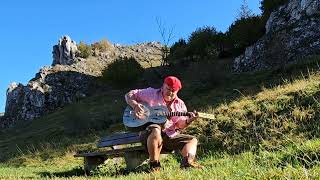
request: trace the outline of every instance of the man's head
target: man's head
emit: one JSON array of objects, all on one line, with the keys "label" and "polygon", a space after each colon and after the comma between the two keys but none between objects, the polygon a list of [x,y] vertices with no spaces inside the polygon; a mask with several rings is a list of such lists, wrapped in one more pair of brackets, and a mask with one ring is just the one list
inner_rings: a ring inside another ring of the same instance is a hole
[{"label": "man's head", "polygon": [[177,96],[177,92],[182,88],[181,82],[177,77],[171,76],[169,76],[165,78],[164,81],[162,88],[163,97],[165,100],[166,101],[170,101],[174,100]]}]

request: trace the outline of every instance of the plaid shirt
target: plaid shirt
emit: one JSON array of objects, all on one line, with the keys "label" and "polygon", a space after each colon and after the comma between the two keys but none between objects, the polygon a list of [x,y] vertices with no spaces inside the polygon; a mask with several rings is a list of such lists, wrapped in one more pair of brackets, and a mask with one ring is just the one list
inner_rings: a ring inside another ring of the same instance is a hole
[{"label": "plaid shirt", "polygon": [[[160,89],[149,88],[151,87],[144,89],[139,89],[133,90],[133,97],[139,102],[147,103],[150,106],[167,106],[167,107],[170,112],[187,112],[187,109],[184,102],[179,98],[177,96],[176,98],[168,107],[163,97]],[[189,118],[185,116],[174,116],[169,118],[169,120],[165,123],[163,131],[164,132],[170,137],[173,137],[179,133],[175,130],[178,130],[179,128],[177,124],[180,121],[185,121]]]}]

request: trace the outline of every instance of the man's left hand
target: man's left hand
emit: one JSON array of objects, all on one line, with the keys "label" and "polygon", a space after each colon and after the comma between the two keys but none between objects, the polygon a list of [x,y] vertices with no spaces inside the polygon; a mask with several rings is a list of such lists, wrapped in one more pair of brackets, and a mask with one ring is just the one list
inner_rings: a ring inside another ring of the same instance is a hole
[{"label": "man's left hand", "polygon": [[189,124],[193,121],[199,117],[199,115],[197,111],[192,111],[194,112],[190,112],[189,115],[189,119],[187,119],[187,124]]}]

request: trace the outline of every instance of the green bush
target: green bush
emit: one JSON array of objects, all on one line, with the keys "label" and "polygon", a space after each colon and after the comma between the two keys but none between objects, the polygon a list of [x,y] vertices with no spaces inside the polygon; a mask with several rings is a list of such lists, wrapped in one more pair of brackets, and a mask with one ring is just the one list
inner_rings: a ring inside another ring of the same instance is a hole
[{"label": "green bush", "polygon": [[227,33],[229,37],[233,43],[233,50],[232,54],[235,55],[241,54],[244,50],[247,47],[251,45],[264,35],[265,31],[265,23],[261,18],[260,16],[251,16],[253,17],[246,18],[242,18],[235,21],[229,28],[227,32]]},{"label": "green bush", "polygon": [[183,62],[183,61],[186,56],[187,44],[185,40],[183,39],[179,39],[178,41],[173,44],[170,48],[170,53],[168,57],[168,63],[171,64],[175,64]]},{"label": "green bush", "polygon": [[229,51],[233,48],[233,42],[227,34],[221,32],[217,32],[213,27],[206,27],[198,29],[190,35],[188,43],[184,39],[180,39],[176,42],[170,47],[170,53],[168,59],[169,64],[184,64],[189,62],[192,60],[199,60],[220,58],[230,56],[228,55]]},{"label": "green bush", "polygon": [[206,56],[215,56],[218,54],[211,54],[211,52],[216,52],[216,48],[215,43],[217,32],[214,27],[202,27],[204,28],[199,28],[190,35],[188,45],[187,55],[192,57],[195,56],[200,56],[200,58],[202,58]]},{"label": "green bush", "polygon": [[106,82],[110,83],[113,85],[120,87],[125,87],[134,83],[141,77],[144,70],[142,66],[132,57],[128,58],[124,57],[126,58],[121,58],[116,60],[107,67],[102,73],[102,79]]},{"label": "green bush", "polygon": [[81,41],[80,42],[78,45],[78,47],[77,47],[80,52],[79,55],[79,57],[83,58],[87,58],[92,55],[92,50],[91,46],[88,45]]},{"label": "green bush", "polygon": [[250,11],[244,4],[242,7],[242,15],[233,22],[226,33],[217,32],[215,28],[207,26],[200,28],[196,29],[189,37],[187,42],[183,39],[181,39],[172,45],[170,49],[170,53],[168,59],[169,64],[185,63],[191,60],[197,60],[221,58],[233,56],[238,56],[244,52],[245,48],[253,44],[260,38],[265,34],[265,26],[266,22],[272,11],[276,10],[279,6],[283,5],[289,1],[287,0],[262,0],[260,9],[262,10],[262,15],[251,15]]},{"label": "green bush", "polygon": [[265,25],[270,16],[271,12],[275,11],[276,10],[281,6],[288,3],[289,0],[263,0],[259,3],[261,4],[260,8],[262,12],[261,18],[263,21]]},{"label": "green bush", "polygon": [[269,16],[271,13],[271,12],[275,10],[281,6],[289,2],[287,1],[289,0],[263,0],[259,3],[261,4],[260,9],[262,10],[262,14],[265,15]]}]

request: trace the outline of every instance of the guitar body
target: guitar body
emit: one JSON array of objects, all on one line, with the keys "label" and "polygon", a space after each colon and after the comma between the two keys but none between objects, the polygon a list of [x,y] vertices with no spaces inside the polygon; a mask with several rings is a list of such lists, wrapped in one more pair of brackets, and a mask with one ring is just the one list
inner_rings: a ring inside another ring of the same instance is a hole
[{"label": "guitar body", "polygon": [[[144,114],[142,119],[136,118],[134,111],[130,106],[127,106],[124,112],[123,117],[123,122],[125,126],[132,128],[140,127],[148,123],[163,124],[166,122],[168,117],[177,116],[189,116],[189,112],[169,112],[166,106],[155,106],[151,107],[147,104],[143,103]],[[202,113],[198,112],[198,117],[202,118],[211,119],[215,119],[215,116],[212,114]]]},{"label": "guitar body", "polygon": [[123,117],[123,122],[125,126],[130,127],[139,127],[144,125],[148,123],[164,124],[167,120],[167,116],[163,114],[168,112],[168,109],[164,106],[158,106],[150,107],[149,105],[145,104],[143,104],[144,108],[144,117],[141,119],[136,118],[134,114],[134,110],[129,106],[127,106],[124,112]]}]

